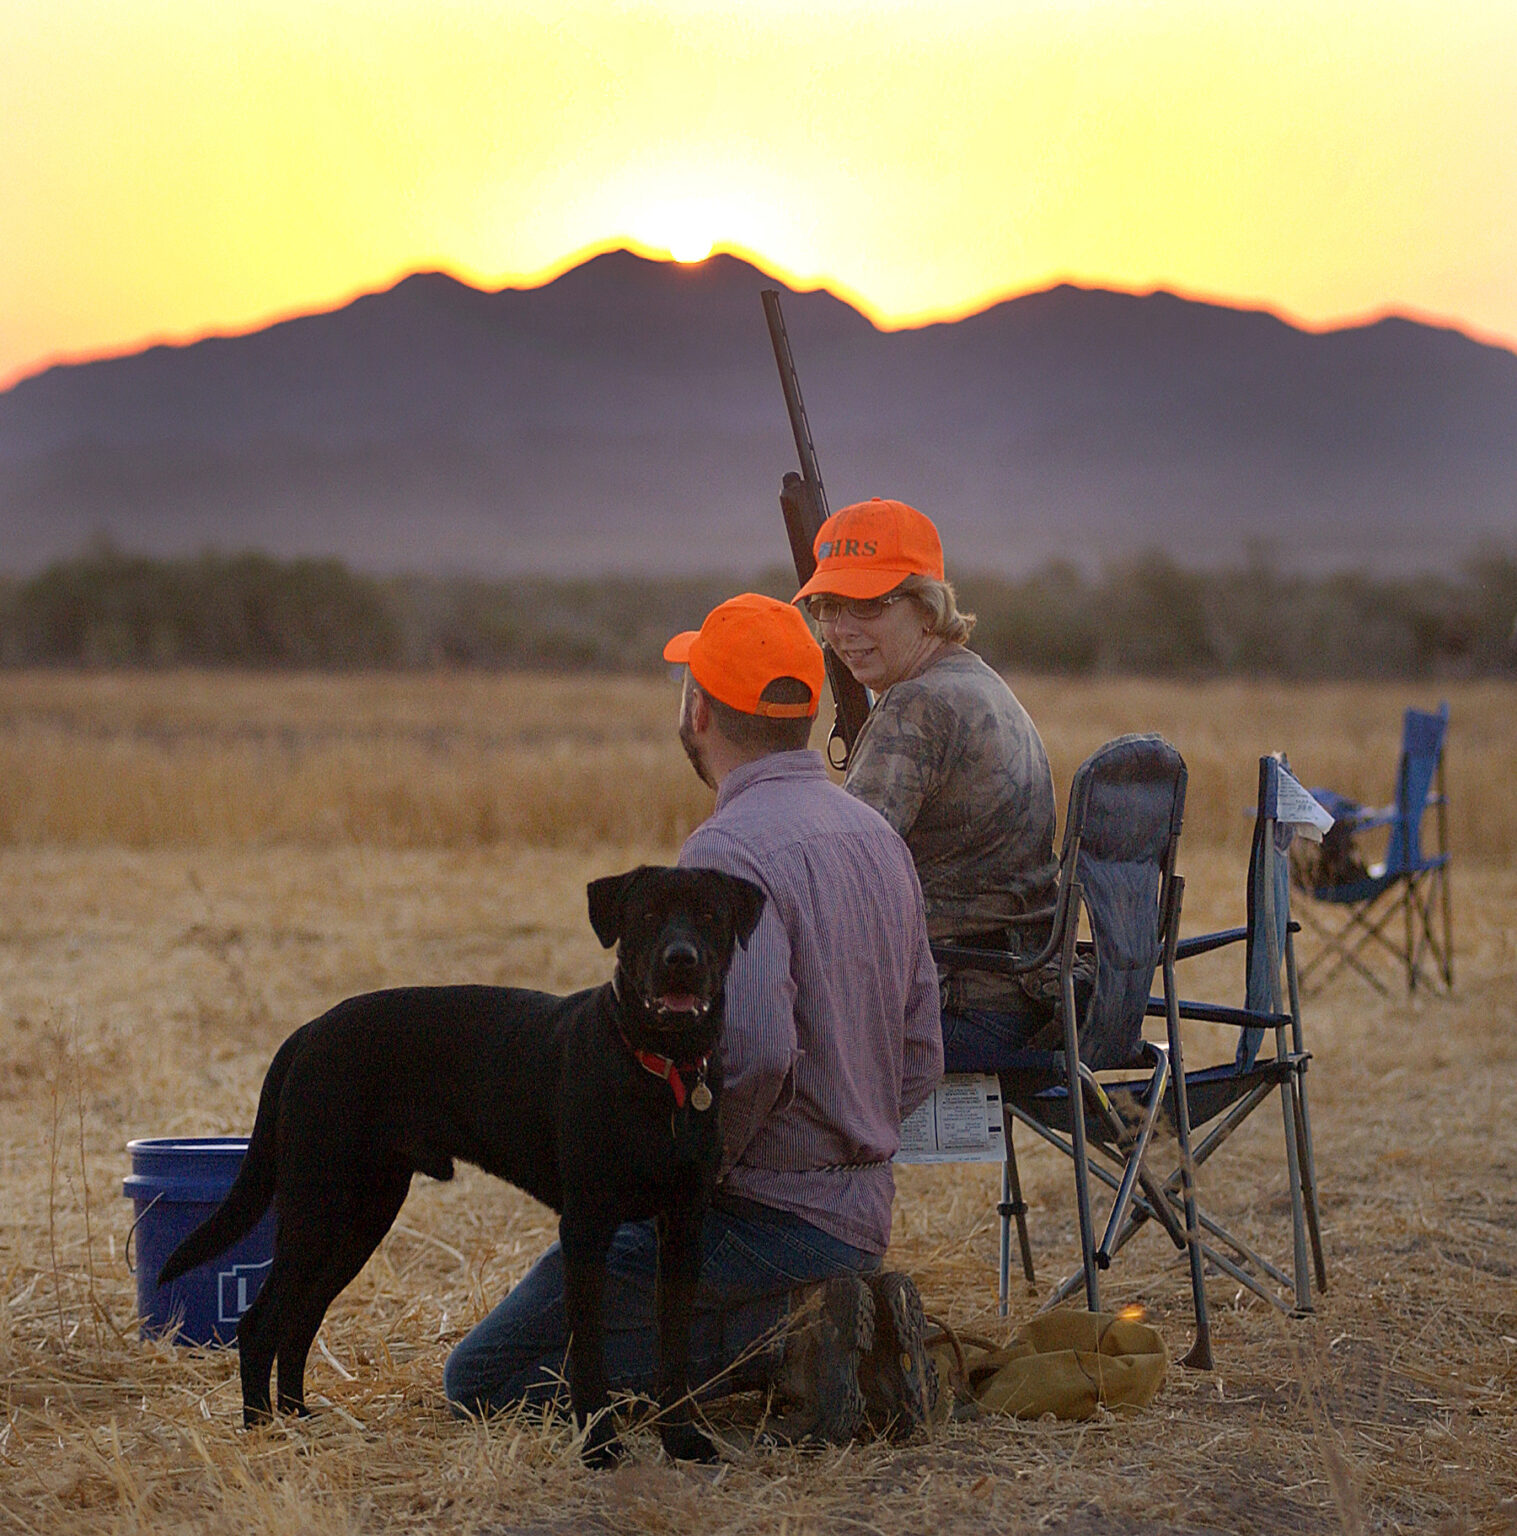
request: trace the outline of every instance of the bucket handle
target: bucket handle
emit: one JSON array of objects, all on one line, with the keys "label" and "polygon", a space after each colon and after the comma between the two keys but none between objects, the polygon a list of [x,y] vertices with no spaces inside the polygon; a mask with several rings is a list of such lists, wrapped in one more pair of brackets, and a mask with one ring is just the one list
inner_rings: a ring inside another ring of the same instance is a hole
[{"label": "bucket handle", "polygon": [[135,1264],[132,1258],[132,1241],[138,1226],[163,1196],[166,1191],[160,1190],[146,1205],[134,1220],[128,1233],[124,1247],[124,1258],[129,1274],[135,1276],[136,1272]]}]

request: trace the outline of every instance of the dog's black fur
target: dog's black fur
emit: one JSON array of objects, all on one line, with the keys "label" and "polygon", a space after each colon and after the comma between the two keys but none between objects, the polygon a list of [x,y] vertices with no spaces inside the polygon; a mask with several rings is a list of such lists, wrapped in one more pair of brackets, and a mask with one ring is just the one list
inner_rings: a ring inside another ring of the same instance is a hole
[{"label": "dog's black fur", "polygon": [[[568,1322],[572,1332],[568,1375],[575,1420],[587,1430],[585,1459],[602,1465],[620,1453],[610,1419],[602,1353],[602,1305],[607,1247],[621,1222],[658,1218],[661,1434],[671,1456],[712,1460],[715,1448],[691,1421],[688,1378],[691,1316],[700,1259],[700,1232],[719,1166],[718,1103],[723,1075],[717,1050],[726,969],[758,921],[765,896],[750,882],[713,870],[644,867],[590,883],[591,924],[604,945],[619,944],[615,982],[567,997],[489,986],[403,988],[350,998],[295,1032],[278,1051],[266,1075],[246,1159],[223,1204],[172,1253],[158,1276],[162,1285],[215,1256],[253,1227],[273,1200],[278,1214],[273,1261],[262,1288],[238,1328],[245,1421],[252,1425],[270,1417],[270,1379],[277,1354],[279,1408],[303,1413],[305,1359],[329,1304],[361,1269],[397,1216],[415,1171],[448,1180],[458,1157],[511,1182],[559,1212]],[[685,1103],[677,1108],[674,1086],[634,1059],[633,1047],[679,1063]]]}]

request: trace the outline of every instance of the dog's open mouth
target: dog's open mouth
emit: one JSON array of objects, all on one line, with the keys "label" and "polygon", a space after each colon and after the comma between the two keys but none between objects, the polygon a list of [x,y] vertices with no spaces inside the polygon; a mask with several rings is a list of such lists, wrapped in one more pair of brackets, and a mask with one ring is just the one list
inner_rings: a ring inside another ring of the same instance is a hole
[{"label": "dog's open mouth", "polygon": [[670,992],[659,995],[655,1000],[660,1014],[679,1014],[698,1015],[705,1012],[708,1004],[693,993]]}]

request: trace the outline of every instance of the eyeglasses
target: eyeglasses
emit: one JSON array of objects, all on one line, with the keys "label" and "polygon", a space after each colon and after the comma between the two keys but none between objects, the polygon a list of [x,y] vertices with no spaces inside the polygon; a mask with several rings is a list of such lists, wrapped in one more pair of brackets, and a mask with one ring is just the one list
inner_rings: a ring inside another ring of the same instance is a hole
[{"label": "eyeglasses", "polygon": [[806,606],[813,619],[822,624],[829,624],[837,621],[845,610],[856,620],[867,621],[879,618],[887,607],[909,596],[907,592],[894,592],[881,597],[865,599],[844,599],[823,595],[812,596],[806,600]]}]

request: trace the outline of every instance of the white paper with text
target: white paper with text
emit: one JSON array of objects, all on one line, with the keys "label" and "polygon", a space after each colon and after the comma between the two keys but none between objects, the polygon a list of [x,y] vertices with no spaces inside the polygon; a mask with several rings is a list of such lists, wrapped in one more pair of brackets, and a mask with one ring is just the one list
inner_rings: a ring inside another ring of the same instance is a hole
[{"label": "white paper with text", "polygon": [[1000,1085],[994,1075],[955,1074],[945,1076],[929,1098],[901,1126],[901,1146],[894,1161],[905,1163],[966,1162],[1004,1162],[1004,1131]]},{"label": "white paper with text", "polygon": [[1313,842],[1321,843],[1324,834],[1334,825],[1334,819],[1300,782],[1286,770],[1282,768],[1277,772],[1276,813],[1278,822],[1293,825],[1298,834]]}]

